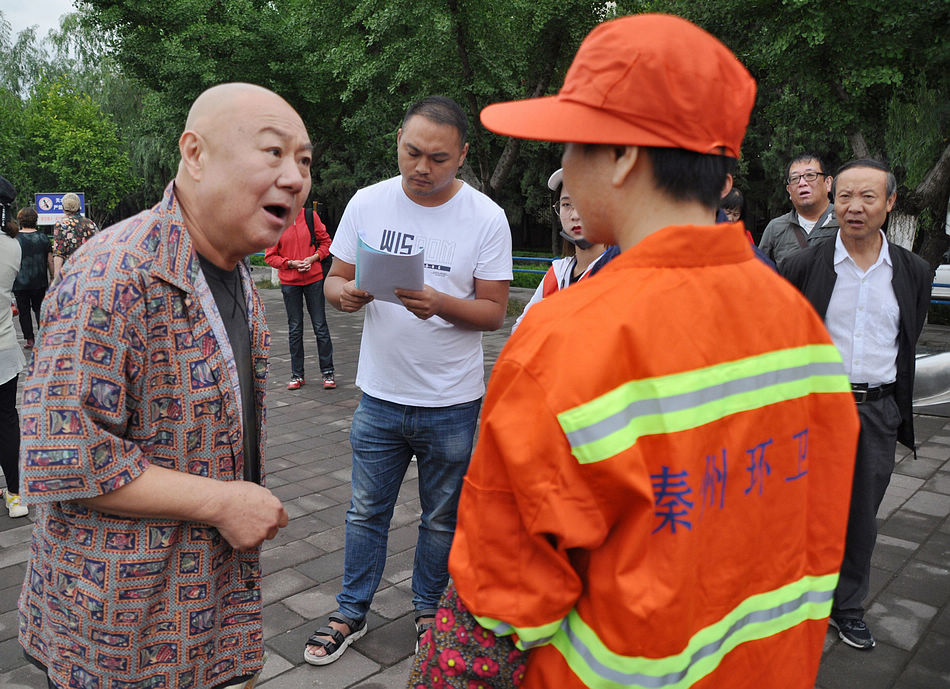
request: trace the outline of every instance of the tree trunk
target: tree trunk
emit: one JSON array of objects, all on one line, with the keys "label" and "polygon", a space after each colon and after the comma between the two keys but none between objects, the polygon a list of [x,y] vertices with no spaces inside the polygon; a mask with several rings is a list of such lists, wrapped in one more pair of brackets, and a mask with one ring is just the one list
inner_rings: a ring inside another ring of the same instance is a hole
[{"label": "tree trunk", "polygon": [[[555,67],[562,50],[562,46],[568,45],[570,41],[562,40],[556,34],[552,33],[551,40],[546,43],[546,55],[539,55],[539,63],[543,66],[534,87],[528,97],[536,98],[544,95],[554,74]],[[500,189],[510,173],[518,154],[520,143],[519,139],[509,138],[501,155],[492,172],[489,185],[491,191],[490,195],[494,196]]]},{"label": "tree trunk", "polygon": [[509,138],[506,143],[501,155],[498,160],[490,177],[488,194],[494,198],[504,183],[514,164],[517,159],[520,146],[520,139],[513,138]]},{"label": "tree trunk", "polygon": [[[472,84],[475,80],[468,53],[467,39],[463,29],[463,21],[460,15],[460,9],[456,0],[449,0],[448,5],[452,17],[457,49],[462,70],[463,83]],[[466,89],[466,103],[475,124],[470,138],[474,139],[474,145],[479,151],[486,150],[485,141],[486,134],[480,123],[479,116],[480,108],[474,93],[470,89]],[[487,178],[485,161],[479,160],[478,170],[472,169],[478,182],[473,184],[471,180],[466,180],[470,185],[494,198],[494,190]]]},{"label": "tree trunk", "polygon": [[914,244],[917,253],[930,263],[933,268],[943,262],[943,255],[950,243],[947,234],[949,212],[948,201],[950,194],[950,145],[947,145],[936,163],[928,172],[921,183],[913,190],[905,194],[903,199],[899,194],[896,213],[918,216],[926,209],[930,211],[926,216],[930,220],[919,227],[919,236],[915,239]]},{"label": "tree trunk", "polygon": [[860,130],[856,130],[849,133],[848,136],[854,154],[856,158],[866,158],[870,157],[870,151],[862,132]]},{"label": "tree trunk", "polygon": [[912,250],[917,230],[917,216],[895,211],[889,214],[888,219],[887,238],[889,242],[902,247],[908,250]]}]

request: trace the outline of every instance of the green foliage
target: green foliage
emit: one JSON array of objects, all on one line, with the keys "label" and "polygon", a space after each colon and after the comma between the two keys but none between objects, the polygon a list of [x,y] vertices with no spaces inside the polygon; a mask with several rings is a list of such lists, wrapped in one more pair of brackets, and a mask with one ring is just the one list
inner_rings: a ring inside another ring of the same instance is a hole
[{"label": "green foliage", "polygon": [[29,179],[28,162],[24,154],[24,143],[28,139],[22,102],[16,93],[0,87],[0,174],[9,179],[18,190],[18,198],[22,204],[23,193]]},{"label": "green foliage", "polygon": [[[521,287],[536,288],[543,278],[544,273],[550,265],[550,262],[530,261],[521,261],[515,260],[513,264],[514,271],[511,286],[516,287]],[[550,253],[516,250],[515,255],[519,257],[534,257],[551,259]],[[518,272],[523,270],[539,271],[541,272]]]},{"label": "green foliage", "polygon": [[950,130],[950,101],[947,97],[948,89],[927,88],[921,79],[913,89],[902,89],[893,93],[888,104],[885,143],[893,164],[906,187],[914,188],[922,181],[947,143]]},{"label": "green foliage", "polygon": [[725,0],[700,4],[690,0],[672,0],[654,3],[694,21],[724,41],[750,70],[758,85],[757,100],[743,148],[746,167],[740,170],[739,182],[748,198],[765,200],[773,216],[788,202],[780,181],[787,161],[800,152],[813,151],[823,156],[830,170],[853,157],[878,156],[892,163],[902,186],[913,187],[935,163],[950,138],[950,118],[945,114],[950,97],[950,38],[945,27],[950,26],[950,4],[944,0],[893,0],[884,4],[861,0],[833,4],[820,0],[786,0],[780,3],[765,3],[758,0]]},{"label": "green foliage", "polygon": [[99,221],[120,202],[133,186],[130,161],[121,144],[114,124],[87,95],[62,82],[56,81],[37,85],[24,111],[30,148],[32,152],[31,179],[35,191],[85,191],[87,204]]},{"label": "green foliage", "polygon": [[[505,206],[517,247],[550,248],[552,228],[546,177],[559,166],[560,145],[499,137],[481,128],[477,113],[491,102],[555,93],[582,38],[610,13],[673,12],[695,21],[730,45],[758,82],[758,94],[736,179],[761,223],[782,211],[788,202],[781,180],[788,158],[807,149],[820,153],[830,168],[854,156],[859,145],[892,161],[902,186],[912,188],[925,176],[950,138],[950,4],[945,0],[896,0],[883,4],[857,0],[834,4],[819,0],[723,0],[701,3],[690,0],[507,0],[280,0],[83,0],[45,40],[26,30],[15,37],[0,17],[0,164],[23,189],[32,188],[34,169],[42,159],[45,173],[77,164],[63,148],[41,151],[30,128],[41,125],[29,114],[42,110],[33,97],[55,83],[69,85],[56,107],[89,124],[88,108],[67,106],[66,99],[89,97],[121,142],[113,175],[127,179],[96,207],[100,212],[121,196],[116,214],[127,215],[155,201],[177,168],[177,140],[191,102],[205,88],[224,81],[248,81],[264,85],[283,95],[301,114],[314,143],[314,196],[323,203],[324,218],[332,228],[355,189],[396,173],[395,134],[408,104],[437,92],[456,99],[470,115],[470,153],[461,175]],[[60,122],[38,131],[61,137],[67,128]],[[930,208],[930,217],[944,217],[944,209]]]},{"label": "green foliage", "polygon": [[462,176],[499,200],[528,234],[536,211],[548,202],[546,193],[532,193],[526,206],[522,191],[542,183],[557,165],[557,148],[545,143],[521,147],[522,155],[502,158],[509,141],[482,129],[476,115],[489,102],[551,92],[557,85],[583,35],[604,16],[605,5],[584,0],[513,0],[503,5],[483,0],[297,0],[273,3],[256,0],[167,0],[159,5],[146,0],[88,0],[89,15],[126,77],[145,89],[147,106],[137,113],[154,146],[149,150],[174,157],[172,147],[159,143],[160,132],[179,133],[189,104],[205,88],[223,81],[243,80],[265,85],[283,95],[302,115],[315,146],[313,173],[315,196],[325,205],[331,226],[356,189],[396,173],[395,135],[408,104],[437,92],[455,98],[471,116],[470,153]]}]

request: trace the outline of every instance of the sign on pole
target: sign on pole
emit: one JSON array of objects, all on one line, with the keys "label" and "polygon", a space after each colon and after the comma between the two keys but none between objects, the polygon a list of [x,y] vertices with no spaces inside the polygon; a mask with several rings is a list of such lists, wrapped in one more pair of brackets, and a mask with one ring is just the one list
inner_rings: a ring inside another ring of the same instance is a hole
[{"label": "sign on pole", "polygon": [[[41,193],[35,194],[35,205],[38,216],[37,225],[53,225],[65,216],[62,206],[62,199],[68,192],[61,193]],[[76,192],[80,202],[80,207],[79,214],[85,217],[85,206],[84,193]]]}]

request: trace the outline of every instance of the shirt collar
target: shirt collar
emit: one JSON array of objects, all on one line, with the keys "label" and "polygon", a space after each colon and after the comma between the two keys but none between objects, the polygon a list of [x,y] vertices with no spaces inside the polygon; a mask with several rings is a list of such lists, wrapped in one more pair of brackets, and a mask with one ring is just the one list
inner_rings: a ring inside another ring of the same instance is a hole
[{"label": "shirt collar", "polygon": [[[888,242],[883,230],[879,230],[882,240],[879,256],[871,268],[872,269],[883,262],[892,267],[892,263],[890,255]],[[835,238],[834,265],[838,265],[847,259],[853,261],[845,248],[841,239],[840,229]]]}]

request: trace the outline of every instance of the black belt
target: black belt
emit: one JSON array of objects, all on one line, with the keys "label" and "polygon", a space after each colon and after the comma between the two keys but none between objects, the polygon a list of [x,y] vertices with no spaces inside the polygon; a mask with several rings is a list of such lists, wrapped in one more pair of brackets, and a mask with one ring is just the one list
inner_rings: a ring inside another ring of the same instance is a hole
[{"label": "black belt", "polygon": [[875,387],[869,387],[867,383],[857,384],[852,383],[851,388],[857,404],[861,404],[865,402],[875,401],[893,393],[896,383],[890,383]]}]

